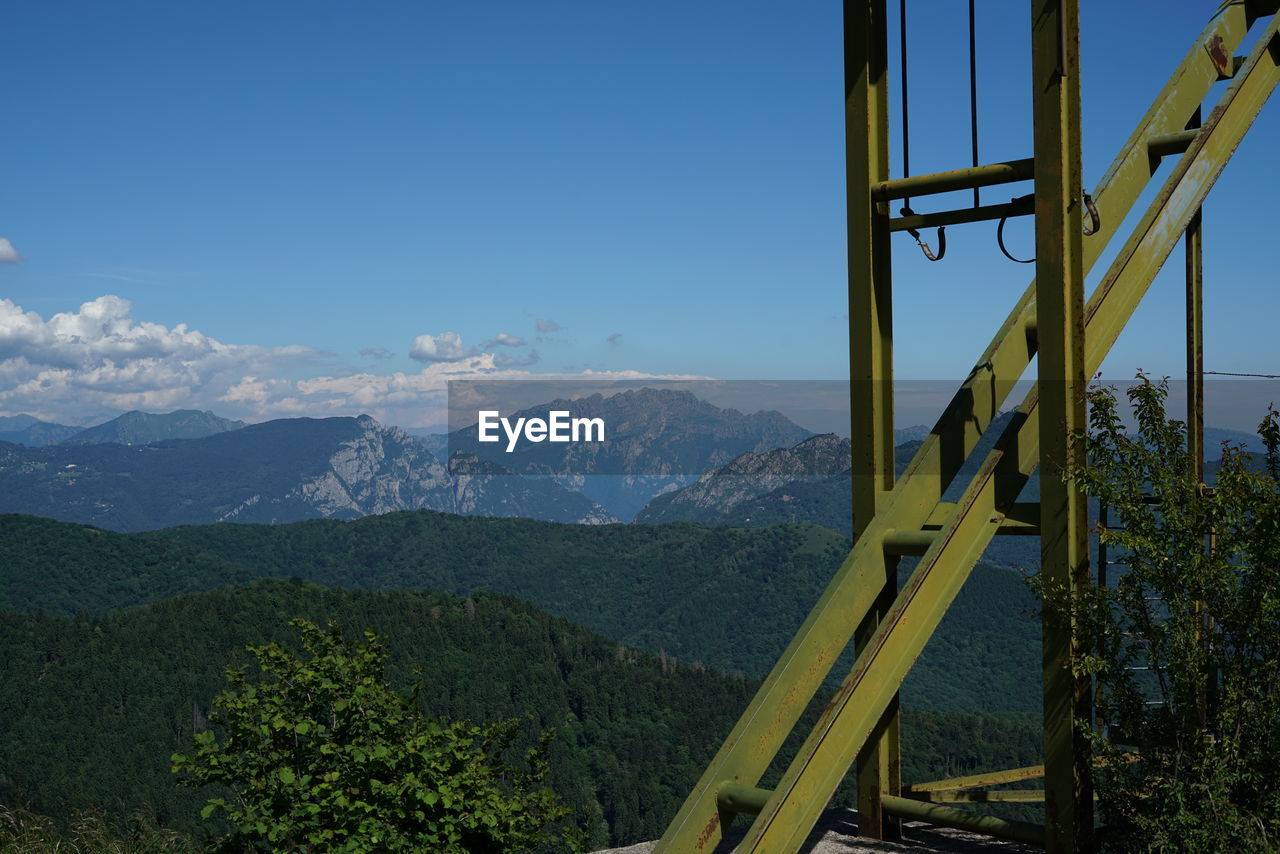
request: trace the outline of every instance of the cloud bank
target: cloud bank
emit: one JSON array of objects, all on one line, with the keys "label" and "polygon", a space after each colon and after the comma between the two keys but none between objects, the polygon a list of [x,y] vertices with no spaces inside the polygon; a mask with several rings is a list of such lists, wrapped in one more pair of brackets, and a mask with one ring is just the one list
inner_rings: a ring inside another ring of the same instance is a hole
[{"label": "cloud bank", "polygon": [[[376,373],[336,363],[332,356],[316,348],[301,346],[270,347],[227,344],[183,324],[171,327],[134,318],[131,302],[109,294],[81,305],[77,311],[55,314],[47,319],[0,297],[0,415],[28,413],[49,421],[78,424],[91,417],[110,417],[126,410],[168,411],[180,408],[210,409],[221,415],[255,421],[284,417],[354,416],[365,412],[386,423],[409,427],[440,427],[445,423],[447,382],[454,379],[591,379],[603,381],[643,379],[695,379],[694,375],[655,375],[633,370],[535,374],[527,369],[539,361],[536,349],[523,356],[481,352],[465,345],[457,332],[419,335],[413,340],[410,355],[425,364],[419,372]],[[382,359],[394,355],[381,348],[365,348],[364,358]],[[500,333],[491,341],[495,346],[514,347],[515,337]]]}]

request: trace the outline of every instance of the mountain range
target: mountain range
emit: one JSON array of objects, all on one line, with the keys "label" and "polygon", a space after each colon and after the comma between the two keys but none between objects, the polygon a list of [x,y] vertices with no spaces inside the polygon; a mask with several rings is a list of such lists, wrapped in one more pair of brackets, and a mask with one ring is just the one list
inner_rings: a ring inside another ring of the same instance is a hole
[{"label": "mountain range", "polygon": [[408,434],[363,415],[358,418],[288,419],[266,422],[197,439],[172,439],[143,445],[67,444],[33,448],[0,442],[0,512],[22,512],[123,531],[225,521],[279,523],[317,517],[346,518],[418,508],[496,516],[525,515],[586,523],[614,521],[612,516],[590,500],[551,481],[514,477],[493,464],[461,458],[455,464],[456,477]]},{"label": "mountain range", "polygon": [[27,414],[0,417],[0,441],[35,447],[61,443],[76,444],[116,443],[132,445],[143,444],[169,439],[198,438],[244,427],[246,422],[222,418],[209,411],[181,410],[160,414],[133,410],[106,421],[86,428],[43,421]]},{"label": "mountain range", "polygon": [[[85,430],[52,424],[27,416],[0,417],[0,435],[22,440],[0,443],[0,512],[28,513],[126,531],[227,521],[279,523],[309,518],[350,518],[409,509],[583,523],[692,521],[710,525],[761,525],[806,521],[850,534],[849,441],[831,434],[813,436],[775,411],[743,414],[711,405],[682,390],[642,389],[547,403],[515,413],[514,418],[544,417],[553,409],[569,409],[577,416],[602,418],[611,430],[608,443],[523,443],[507,454],[503,445],[475,442],[474,430],[419,438],[369,418],[283,419],[250,426],[206,412],[183,410],[165,414],[131,412]],[[1257,441],[1243,432],[1206,429],[1206,452],[1213,457],[1222,441]],[[994,546],[990,558],[1025,566],[1025,543]],[[897,446],[898,468],[906,465],[920,442],[911,439]],[[989,447],[1008,415],[1000,418],[980,443],[979,452]],[[1034,477],[1022,500],[1034,500],[1038,485]],[[959,491],[966,469],[951,487],[951,499]],[[899,435],[919,435],[923,427],[899,431]]]},{"label": "mountain range", "polygon": [[[443,461],[419,439],[369,418],[283,419],[248,426],[208,413],[188,410],[159,415],[133,412],[40,447],[0,442],[0,512],[21,512],[126,531],[225,521],[280,523],[308,518],[352,518],[410,508],[503,517],[516,516],[581,523],[606,523],[630,517],[657,494],[684,485],[700,472],[742,452],[796,443],[810,434],[774,411],[748,415],[712,406],[685,392],[647,389],[574,401],[556,401],[526,412],[526,416],[566,406],[585,416],[606,418],[613,438],[605,451],[594,445],[530,445],[509,456],[487,444],[451,437],[452,454]],[[38,423],[27,415],[7,423],[31,441]],[[597,470],[622,473],[628,466],[653,472],[594,474]]]},{"label": "mountain range", "polygon": [[127,412],[112,420],[83,430],[62,441],[63,444],[92,444],[115,443],[129,445],[141,445],[171,439],[197,439],[246,427],[246,422],[221,418],[210,411],[178,410],[164,414],[153,414],[135,410]]}]

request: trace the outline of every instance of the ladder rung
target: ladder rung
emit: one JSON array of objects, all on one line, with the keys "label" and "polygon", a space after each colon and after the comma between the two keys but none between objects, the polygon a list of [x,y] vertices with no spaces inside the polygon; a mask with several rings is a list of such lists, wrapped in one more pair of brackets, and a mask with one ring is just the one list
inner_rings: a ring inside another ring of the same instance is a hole
[{"label": "ladder rung", "polygon": [[872,197],[876,202],[955,191],[1007,183],[1032,180],[1034,176],[1034,161],[1030,158],[1018,160],[965,168],[880,182],[872,188]]},{"label": "ladder rung", "polygon": [[1004,203],[936,212],[908,215],[890,219],[889,228],[891,232],[928,228],[1032,215],[1034,211],[1034,198],[1027,196]]}]

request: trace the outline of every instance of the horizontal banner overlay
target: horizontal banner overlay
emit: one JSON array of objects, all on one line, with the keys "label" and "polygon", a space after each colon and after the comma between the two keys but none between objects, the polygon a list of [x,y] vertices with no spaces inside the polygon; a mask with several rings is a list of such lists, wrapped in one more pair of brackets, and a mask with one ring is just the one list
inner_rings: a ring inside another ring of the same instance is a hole
[{"label": "horizontal banner overlay", "polygon": [[[850,424],[851,399],[872,399],[871,389],[846,380],[587,380],[453,381],[448,384],[448,433],[444,451],[455,474],[584,476],[597,475],[697,478],[715,470],[722,477],[806,479],[856,476]],[[1211,456],[1223,439],[1262,449],[1253,432],[1272,400],[1280,400],[1280,382],[1269,380],[1216,380],[1205,383],[1206,445]],[[913,380],[894,383],[896,429],[891,441],[898,449],[899,467],[906,465],[959,385],[953,380]],[[981,414],[993,420],[984,444],[992,442],[1032,384],[1027,382],[1014,389],[999,412]],[[1170,417],[1181,417],[1186,407],[1186,383],[1172,381],[1168,401]],[[1112,383],[1122,401],[1131,382]]]}]

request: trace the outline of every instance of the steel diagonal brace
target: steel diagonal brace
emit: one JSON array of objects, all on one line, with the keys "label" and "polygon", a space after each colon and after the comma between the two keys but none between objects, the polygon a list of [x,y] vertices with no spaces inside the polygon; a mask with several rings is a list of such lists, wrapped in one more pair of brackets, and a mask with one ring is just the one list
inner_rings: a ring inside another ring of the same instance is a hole
[{"label": "steel diagonal brace", "polygon": [[[1001,523],[1003,517],[1039,461],[1038,432],[1038,388],[1032,388],[959,501],[953,516],[943,527],[829,705],[737,851],[797,851],[896,690]],[[1094,373],[1167,257],[1280,78],[1280,36],[1272,20],[1198,136],[1173,171],[1090,300],[1086,310],[1086,373]]]},{"label": "steel diagonal brace", "polygon": [[[660,840],[655,852],[709,851],[715,848],[724,830],[716,795],[723,784],[756,784],[873,603],[883,577],[882,541],[895,529],[919,531],[936,511],[942,494],[1034,356],[1034,281],[1021,297],[876,516],[844,562]],[[1103,214],[1102,230],[1085,241],[1085,270],[1093,265],[1143,190],[1151,174],[1146,143],[1149,137],[1181,131],[1220,76],[1203,45],[1218,42],[1229,54],[1239,46],[1249,27],[1244,3],[1236,0],[1222,4],[1130,137],[1092,195]]]}]

